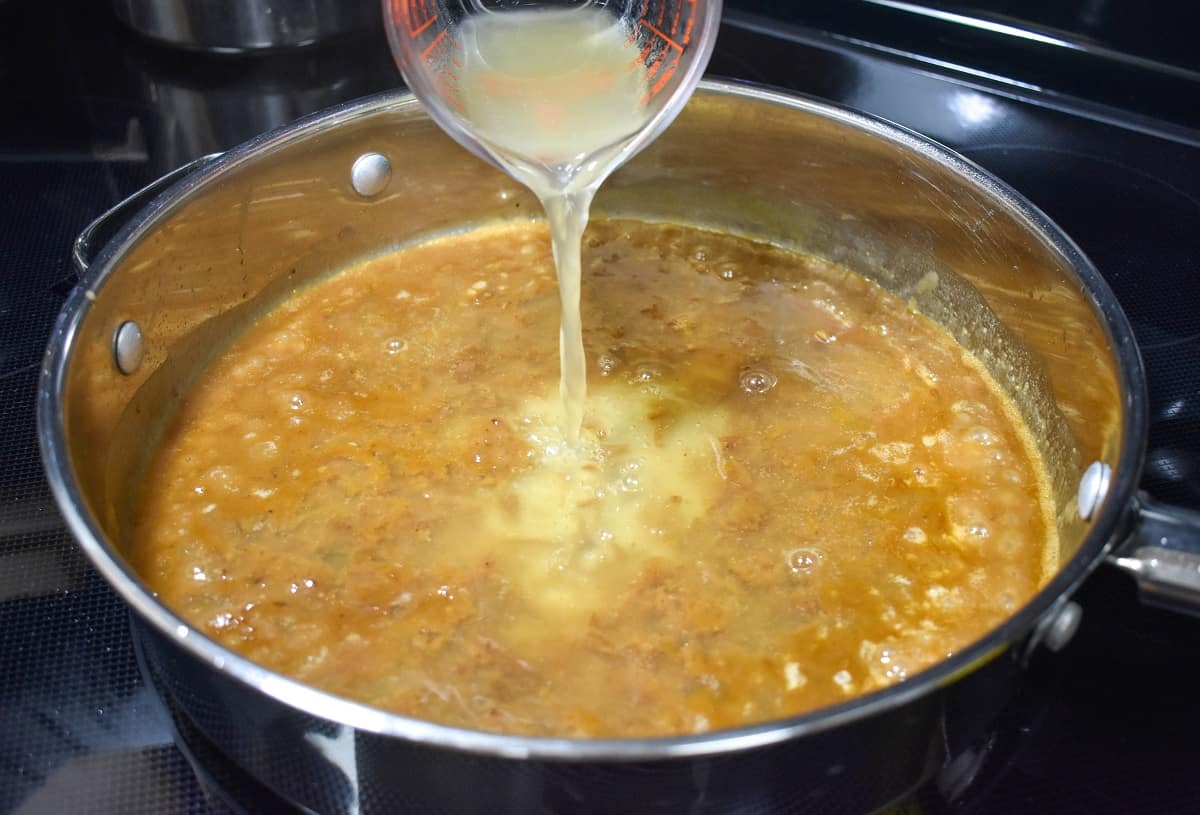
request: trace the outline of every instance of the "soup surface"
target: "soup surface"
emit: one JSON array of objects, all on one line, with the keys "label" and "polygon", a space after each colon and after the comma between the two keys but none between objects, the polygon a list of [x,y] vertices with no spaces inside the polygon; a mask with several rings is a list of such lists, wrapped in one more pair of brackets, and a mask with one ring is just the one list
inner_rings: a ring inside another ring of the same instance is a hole
[{"label": "soup surface", "polygon": [[297,294],[247,331],[208,370],[169,427],[149,471],[131,544],[132,561],[166,603],[211,637],[265,666],[335,693],[421,718],[485,730],[564,736],[646,736],[702,731],[795,714],[901,680],[968,644],[1004,619],[1039,587],[1056,549],[1046,484],[1030,439],[979,364],[938,328],[872,283],[815,258],[739,238],[674,226],[602,221],[585,237],[583,322],[592,382],[579,445],[564,445],[558,391],[558,296],[545,226],[532,224],[489,227],[425,243],[361,264]]}]

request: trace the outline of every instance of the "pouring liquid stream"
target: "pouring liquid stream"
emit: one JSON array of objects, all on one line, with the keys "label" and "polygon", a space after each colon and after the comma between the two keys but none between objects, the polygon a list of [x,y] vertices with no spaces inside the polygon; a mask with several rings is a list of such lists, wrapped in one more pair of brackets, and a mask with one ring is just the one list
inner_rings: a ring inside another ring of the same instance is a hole
[{"label": "pouring liquid stream", "polygon": [[595,7],[564,11],[523,11],[476,15],[465,21],[457,34],[463,61],[459,76],[462,107],[478,139],[488,147],[512,176],[526,185],[541,201],[550,227],[561,302],[560,349],[561,368],[560,389],[563,406],[562,431],[569,448],[578,444],[587,390],[586,368],[580,312],[581,243],[594,193],[614,167],[622,151],[650,120],[643,102],[646,94],[645,71],[633,36],[616,16]]},{"label": "pouring liquid stream", "polygon": [[[510,483],[512,504],[529,510],[484,514],[485,539],[520,542],[510,548],[525,584],[527,601],[550,617],[582,624],[620,586],[635,578],[643,558],[655,550],[663,528],[684,528],[711,502],[711,479],[688,465],[703,455],[721,422],[717,412],[693,416],[686,431],[666,430],[657,434],[651,420],[653,399],[645,391],[598,388],[589,400],[581,315],[581,244],[594,194],[653,117],[647,106],[648,82],[644,56],[628,24],[607,10],[591,6],[565,11],[516,11],[473,15],[462,23],[457,34],[461,64],[457,70],[459,98],[474,135],[513,177],[524,184],[541,200],[550,230],[560,301],[560,418],[557,430],[541,421],[557,411],[535,396],[525,401],[519,421],[532,421],[527,438],[540,453],[531,468]],[[582,433],[586,402],[589,432]]]}]

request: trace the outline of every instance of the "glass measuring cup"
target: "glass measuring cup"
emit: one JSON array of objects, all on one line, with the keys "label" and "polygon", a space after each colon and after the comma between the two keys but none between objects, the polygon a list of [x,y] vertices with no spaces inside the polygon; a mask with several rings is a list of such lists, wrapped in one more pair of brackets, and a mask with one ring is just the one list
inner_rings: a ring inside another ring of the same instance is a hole
[{"label": "glass measuring cup", "polygon": [[409,86],[435,121],[459,143],[529,187],[543,204],[549,227],[562,311],[559,336],[564,442],[572,451],[580,439],[586,396],[586,362],[581,319],[581,243],[593,195],[608,175],[656,137],[679,113],[709,62],[719,20],[719,0],[383,0],[390,46]]},{"label": "glass measuring cup", "polygon": [[[529,20],[528,14],[550,12],[559,15],[602,12],[619,29],[629,48],[626,70],[641,75],[642,88],[627,132],[618,132],[602,149],[593,149],[587,186],[596,186],[611,172],[652,141],[680,112],[706,67],[714,44],[720,17],[721,0],[564,0],[544,2],[513,0],[383,0],[386,27],[392,52],[409,86],[435,121],[454,139],[475,154],[513,173],[513,162],[524,164],[514,175],[528,176],[531,169],[542,169],[560,175],[566,170],[577,171],[587,156],[515,155],[510,145],[499,145],[482,134],[481,114],[464,93],[463,71],[472,47],[471,27],[486,15],[518,21]],[[597,85],[577,76],[576,88],[567,92],[569,104],[587,105]],[[553,65],[546,73],[546,83],[570,81],[571,64],[564,64],[559,78]],[[530,129],[547,127],[532,111],[524,125]],[[503,95],[503,83],[494,83],[489,93]],[[563,88],[559,84],[550,89],[562,102]],[[572,63],[574,55],[568,49],[564,62]]]}]

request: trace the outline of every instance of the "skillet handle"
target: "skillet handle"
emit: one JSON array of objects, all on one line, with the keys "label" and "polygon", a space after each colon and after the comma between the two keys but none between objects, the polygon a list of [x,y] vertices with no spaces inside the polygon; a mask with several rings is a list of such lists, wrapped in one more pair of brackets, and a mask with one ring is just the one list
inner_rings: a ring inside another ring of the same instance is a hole
[{"label": "skillet handle", "polygon": [[1135,500],[1136,524],[1129,538],[1119,545],[1108,555],[1108,561],[1132,575],[1137,581],[1141,598],[1146,604],[1200,616],[1200,512],[1161,503],[1140,492]]},{"label": "skillet handle", "polygon": [[93,260],[96,251],[107,243],[127,221],[130,215],[143,207],[160,193],[185,176],[211,163],[222,154],[215,153],[200,157],[160,177],[115,205],[88,224],[75,240],[72,257],[76,272],[80,277],[85,273]]}]

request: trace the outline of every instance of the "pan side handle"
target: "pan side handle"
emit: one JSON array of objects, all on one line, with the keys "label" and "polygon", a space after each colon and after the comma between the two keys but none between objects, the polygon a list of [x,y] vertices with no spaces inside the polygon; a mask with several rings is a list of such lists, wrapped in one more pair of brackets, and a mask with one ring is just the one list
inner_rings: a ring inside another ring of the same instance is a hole
[{"label": "pan side handle", "polygon": [[219,157],[219,152],[200,157],[156,179],[118,203],[89,223],[77,237],[73,247],[72,257],[76,273],[81,276],[87,271],[97,251],[107,243],[128,220],[130,216],[145,206],[159,194],[187,175],[206,166]]},{"label": "pan side handle", "polygon": [[1108,555],[1109,562],[1132,575],[1137,582],[1141,598],[1145,603],[1200,617],[1200,512],[1161,503],[1140,492],[1135,502],[1137,520],[1131,535]]}]

